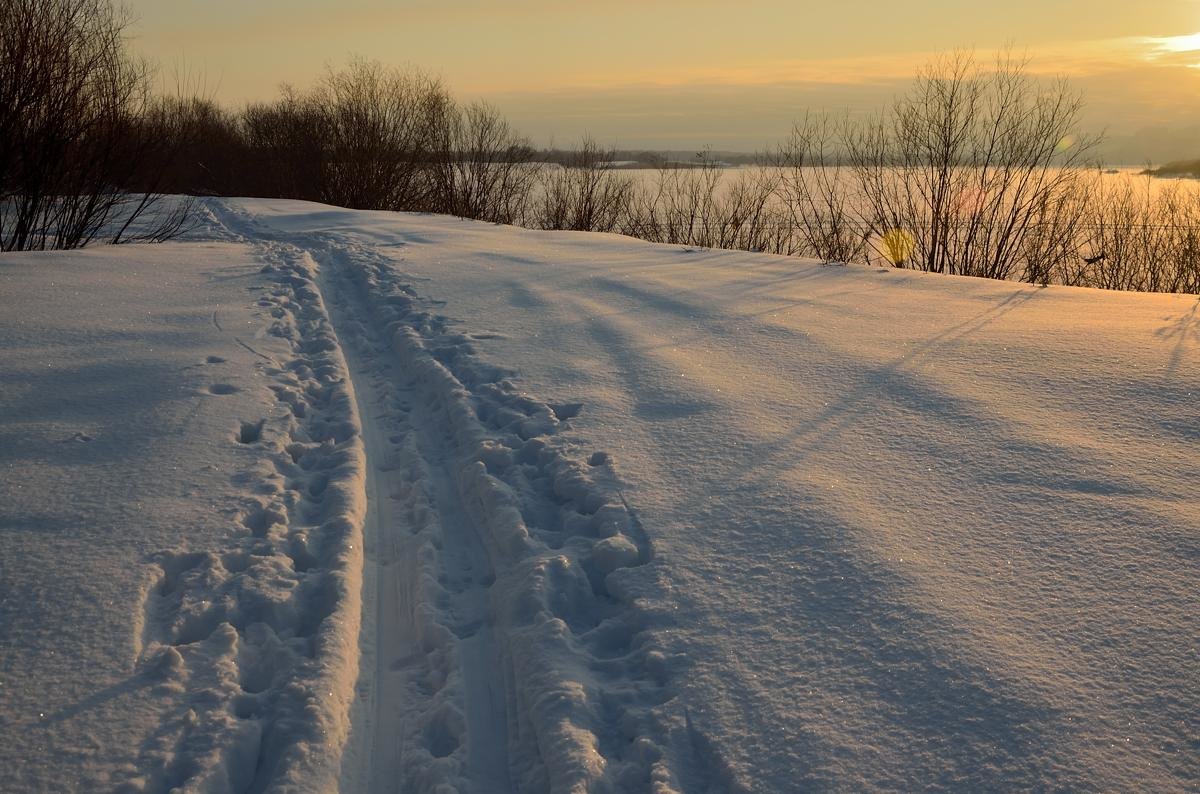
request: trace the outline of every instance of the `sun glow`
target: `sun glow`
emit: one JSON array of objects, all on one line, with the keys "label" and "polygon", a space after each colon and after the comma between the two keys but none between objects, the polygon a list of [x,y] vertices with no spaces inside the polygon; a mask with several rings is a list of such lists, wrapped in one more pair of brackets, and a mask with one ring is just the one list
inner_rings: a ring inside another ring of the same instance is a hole
[{"label": "sun glow", "polygon": [[1164,50],[1170,52],[1183,52],[1200,51],[1200,32],[1192,34],[1180,36],[1151,39],[1150,41],[1157,44]]},{"label": "sun glow", "polygon": [[1147,55],[1147,59],[1154,61],[1164,61],[1169,63],[1180,64],[1193,68],[1200,69],[1200,32],[1191,34],[1167,37],[1147,37],[1142,40],[1144,44],[1149,46],[1150,50]]}]

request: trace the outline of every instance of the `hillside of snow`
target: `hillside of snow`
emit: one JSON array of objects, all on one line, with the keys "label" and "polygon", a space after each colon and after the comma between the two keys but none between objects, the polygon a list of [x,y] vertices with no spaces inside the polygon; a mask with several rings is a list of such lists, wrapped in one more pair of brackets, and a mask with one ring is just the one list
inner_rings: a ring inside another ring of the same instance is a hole
[{"label": "hillside of snow", "polygon": [[537,232],[436,216],[352,211],[298,201],[208,200],[200,227],[178,242],[0,257],[0,791],[693,792],[1036,789],[1186,791],[1200,785],[1200,519],[1195,508],[1200,472],[1200,310],[1195,297],[1020,285],[652,244],[612,235]]}]

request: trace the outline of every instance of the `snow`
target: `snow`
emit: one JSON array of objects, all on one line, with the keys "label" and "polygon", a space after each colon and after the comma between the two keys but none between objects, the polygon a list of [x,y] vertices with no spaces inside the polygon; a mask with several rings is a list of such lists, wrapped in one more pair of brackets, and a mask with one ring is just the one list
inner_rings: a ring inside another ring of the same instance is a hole
[{"label": "snow", "polygon": [[1021,285],[648,244],[612,235],[537,232],[436,216],[358,212],[294,201],[210,200],[204,225],[181,243],[0,256],[0,738],[0,789],[165,791],[740,791],[1033,788],[1183,791],[1196,785],[1200,615],[1196,512],[1200,319],[1196,298]]},{"label": "snow", "polygon": [[0,789],[61,791],[73,781],[82,790],[161,791],[184,783],[194,791],[249,790],[270,778],[313,782],[334,779],[357,667],[363,458],[340,355],[302,259],[268,264],[249,247],[214,241],[159,246],[99,248],[82,252],[7,256],[0,268],[5,476],[0,493],[3,508],[0,595],[3,612]]}]

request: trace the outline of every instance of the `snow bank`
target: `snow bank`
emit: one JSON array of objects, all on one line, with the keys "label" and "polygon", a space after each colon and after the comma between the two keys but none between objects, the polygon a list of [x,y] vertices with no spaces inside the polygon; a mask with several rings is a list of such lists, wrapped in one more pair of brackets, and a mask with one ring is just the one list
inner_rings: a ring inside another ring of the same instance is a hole
[{"label": "snow bank", "polygon": [[[608,576],[638,595],[646,668],[661,674],[660,705],[635,707],[676,788],[734,790],[988,788],[1186,789],[1197,770],[1183,727],[1198,706],[1191,683],[1200,671],[1179,638],[1199,634],[1194,502],[1198,340],[1196,298],[1035,287],[858,267],[830,267],[779,257],[650,245],[610,235],[535,232],[439,217],[348,212],[298,203],[246,202],[265,227],[296,235],[333,235],[387,260],[421,295],[448,301],[430,312],[462,318],[451,325],[470,341],[473,366],[498,368],[518,392],[576,414],[551,439],[581,465],[598,449],[653,543],[653,561]],[[433,354],[480,401],[451,346]],[[551,588],[569,595],[572,577],[558,577]]]}]

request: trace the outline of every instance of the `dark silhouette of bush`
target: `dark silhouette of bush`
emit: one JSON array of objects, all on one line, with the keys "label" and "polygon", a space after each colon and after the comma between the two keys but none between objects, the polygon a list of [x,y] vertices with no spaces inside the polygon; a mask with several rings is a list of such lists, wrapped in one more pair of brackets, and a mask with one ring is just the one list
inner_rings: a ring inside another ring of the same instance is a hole
[{"label": "dark silhouette of bush", "polygon": [[[150,88],[150,66],[126,52],[123,35],[128,19],[105,0],[0,0],[0,251],[78,247],[100,238],[116,242],[136,237],[159,239],[178,230],[181,214],[174,209],[164,210],[153,169],[162,167],[176,141],[164,132],[165,117],[157,112]],[[147,188],[135,194],[140,184]]]},{"label": "dark silhouette of bush", "polygon": [[630,176],[608,166],[614,157],[612,151],[603,149],[593,140],[585,137],[578,148],[572,151],[561,165],[548,165],[542,171],[532,225],[540,229],[611,232],[620,228],[628,219],[635,192],[635,184]]},{"label": "dark silhouette of bush", "polygon": [[444,137],[437,150],[436,164],[433,170],[435,187],[431,210],[467,218],[510,224],[523,224],[527,219],[538,170],[532,163],[534,153],[527,140],[521,137],[495,109],[486,103],[474,103],[461,108],[454,108],[441,132]]}]

